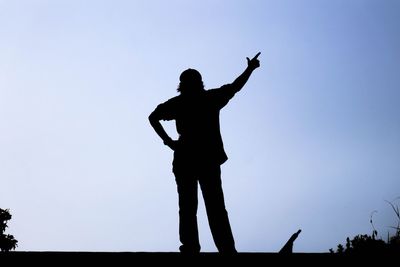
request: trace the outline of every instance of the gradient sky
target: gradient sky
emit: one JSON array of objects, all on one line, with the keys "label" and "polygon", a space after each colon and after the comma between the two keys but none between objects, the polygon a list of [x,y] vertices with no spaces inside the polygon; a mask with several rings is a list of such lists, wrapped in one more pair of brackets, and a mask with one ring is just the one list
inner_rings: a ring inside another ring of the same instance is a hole
[{"label": "gradient sky", "polygon": [[[176,95],[179,73],[190,67],[201,71],[206,88],[214,88],[233,81],[246,68],[246,57],[253,57],[259,50],[261,64],[244,88],[221,112],[221,130],[229,159],[222,167],[223,186],[230,219],[238,250],[277,252],[297,229],[303,229],[293,248],[298,252],[325,252],[357,234],[369,234],[373,231],[369,221],[371,215],[380,236],[386,238],[389,227],[397,223],[394,213],[386,202],[400,196],[400,1],[394,0],[255,0],[241,1],[205,0],[199,1],[157,0],[130,1],[32,0],[0,0],[0,208],[9,208],[13,217],[7,230],[19,241],[18,250],[125,251],[178,251],[178,211],[176,186],[171,168],[172,152],[162,143],[149,124],[147,117],[157,105]],[[202,251],[215,251],[201,199],[198,214]],[[165,126],[173,138],[177,137],[173,122],[165,122]]]}]

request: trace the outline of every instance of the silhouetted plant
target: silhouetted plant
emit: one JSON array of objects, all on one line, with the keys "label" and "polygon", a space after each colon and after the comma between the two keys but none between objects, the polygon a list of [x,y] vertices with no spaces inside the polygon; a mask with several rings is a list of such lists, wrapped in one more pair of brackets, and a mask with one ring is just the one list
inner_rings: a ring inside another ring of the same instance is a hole
[{"label": "silhouetted plant", "polygon": [[7,225],[7,221],[11,219],[12,217],[8,209],[2,210],[4,209],[0,209],[0,250],[3,251],[7,251],[14,250],[17,246],[17,242],[18,242],[14,237],[13,235],[8,234],[4,234],[5,230],[8,226]]},{"label": "silhouetted plant", "polygon": [[[388,236],[388,241],[389,249],[395,251],[399,251],[400,253],[400,213],[399,206],[394,204],[395,203],[391,202],[387,201],[390,205],[394,211],[396,215],[397,219],[397,226],[392,226],[391,228],[395,229],[395,235],[394,235],[391,237]],[[396,199],[400,199],[400,197]]]},{"label": "silhouetted plant", "polygon": [[[392,202],[387,201],[391,206],[395,213],[397,218],[397,226],[390,226],[396,230],[394,235],[390,237],[388,232],[388,237],[386,242],[380,238],[377,238],[378,233],[374,226],[372,218],[373,214],[377,211],[372,211],[370,219],[370,223],[373,229],[371,236],[366,234],[362,235],[357,235],[351,239],[347,236],[345,247],[341,244],[338,244],[336,251],[330,249],[328,250],[332,253],[377,253],[396,252],[400,252],[400,212],[399,207]],[[399,197],[394,200],[400,199]]]},{"label": "silhouetted plant", "polygon": [[296,233],[292,234],[292,235],[279,252],[279,253],[284,254],[289,254],[293,253],[293,244],[294,242],[297,238],[302,230],[300,228]]}]

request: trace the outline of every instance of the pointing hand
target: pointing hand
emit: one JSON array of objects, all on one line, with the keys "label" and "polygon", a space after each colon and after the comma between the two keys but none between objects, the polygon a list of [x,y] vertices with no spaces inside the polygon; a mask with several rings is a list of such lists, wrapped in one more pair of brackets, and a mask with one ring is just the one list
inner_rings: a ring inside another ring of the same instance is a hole
[{"label": "pointing hand", "polygon": [[253,70],[254,70],[260,66],[260,61],[259,63],[258,57],[261,53],[262,52],[258,52],[251,60],[247,57],[246,57],[248,65],[249,68]]}]

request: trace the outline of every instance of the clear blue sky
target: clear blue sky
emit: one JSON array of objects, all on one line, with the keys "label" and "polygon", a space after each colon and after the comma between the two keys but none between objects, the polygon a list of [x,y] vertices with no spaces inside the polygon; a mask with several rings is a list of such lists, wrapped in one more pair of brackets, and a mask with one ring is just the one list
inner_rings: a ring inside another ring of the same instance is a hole
[{"label": "clear blue sky", "polygon": [[[303,229],[293,250],[305,252],[324,252],[356,234],[371,233],[370,216],[375,209],[373,220],[379,233],[384,239],[396,219],[386,200],[393,200],[400,195],[400,0],[360,0],[192,1],[165,0],[154,1],[2,0],[0,7],[0,208],[9,208],[13,216],[7,231],[19,240],[19,250],[126,251],[178,251],[178,211],[176,185],[171,170],[172,152],[162,143],[146,119],[156,105],[175,96],[180,72],[189,67],[200,70],[207,88],[214,88],[233,81],[246,67],[246,59],[261,51],[260,65],[244,88],[221,113],[222,134],[229,159],[222,167],[223,188],[238,251],[278,251],[296,229]],[[202,251],[216,251],[207,223],[203,202],[201,201],[198,215]],[[177,137],[173,123],[165,123],[171,136]]]}]

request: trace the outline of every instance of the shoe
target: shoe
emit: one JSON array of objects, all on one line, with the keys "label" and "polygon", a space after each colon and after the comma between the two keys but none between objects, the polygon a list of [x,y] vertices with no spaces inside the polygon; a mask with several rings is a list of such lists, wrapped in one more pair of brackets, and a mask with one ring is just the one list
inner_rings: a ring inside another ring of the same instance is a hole
[{"label": "shoe", "polygon": [[186,245],[185,247],[185,245],[181,245],[179,248],[179,249],[181,253],[181,254],[188,255],[198,255],[200,252],[200,247],[190,247]]}]

